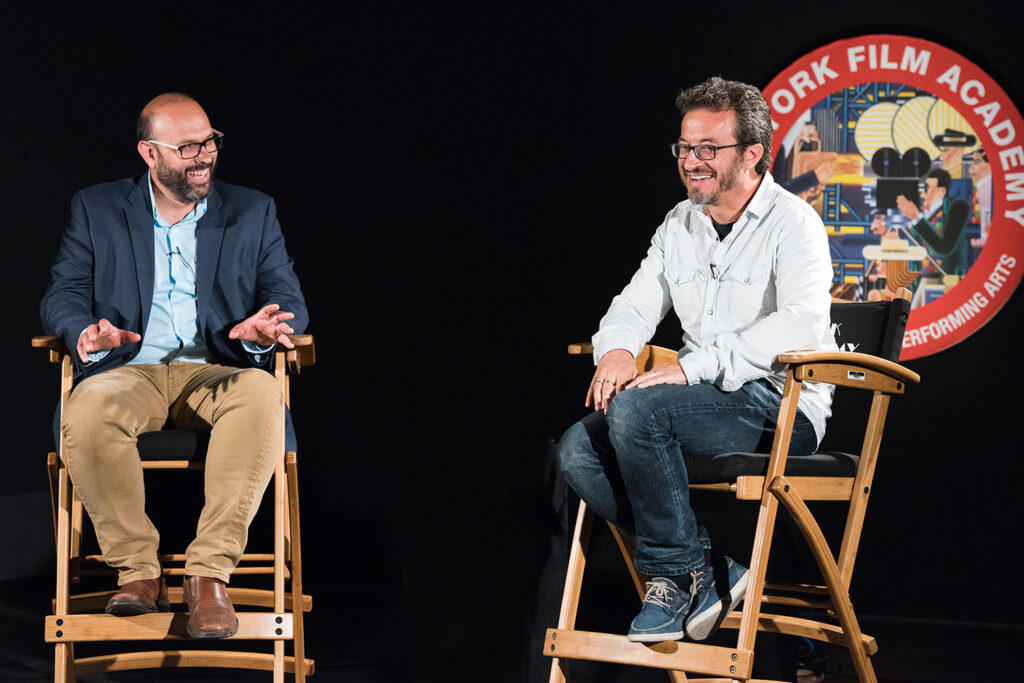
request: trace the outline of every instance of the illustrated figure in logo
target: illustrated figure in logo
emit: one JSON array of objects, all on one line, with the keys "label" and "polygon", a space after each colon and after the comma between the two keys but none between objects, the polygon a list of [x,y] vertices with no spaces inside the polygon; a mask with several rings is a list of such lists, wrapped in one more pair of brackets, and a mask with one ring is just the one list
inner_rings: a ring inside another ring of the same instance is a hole
[{"label": "illustrated figure in logo", "polygon": [[968,240],[965,228],[970,210],[968,203],[960,198],[950,198],[951,176],[945,169],[933,169],[925,176],[925,189],[923,193],[923,211],[903,194],[897,198],[897,208],[912,223],[912,234],[925,242],[941,259],[941,268],[945,275],[961,276],[967,271]]},{"label": "illustrated figure in logo", "polygon": [[979,248],[983,247],[987,241],[989,228],[992,216],[992,174],[987,154],[982,148],[973,152],[970,173],[972,184],[972,223],[978,224],[980,237],[972,240],[972,247]]}]

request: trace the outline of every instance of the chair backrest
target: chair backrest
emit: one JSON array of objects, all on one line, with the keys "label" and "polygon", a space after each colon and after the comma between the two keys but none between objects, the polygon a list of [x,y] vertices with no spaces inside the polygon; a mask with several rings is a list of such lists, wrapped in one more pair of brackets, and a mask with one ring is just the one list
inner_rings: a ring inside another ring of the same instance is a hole
[{"label": "chair backrest", "polygon": [[902,298],[895,298],[890,301],[847,303],[833,303],[830,311],[833,333],[839,350],[863,353],[898,362],[910,309],[910,302]]}]

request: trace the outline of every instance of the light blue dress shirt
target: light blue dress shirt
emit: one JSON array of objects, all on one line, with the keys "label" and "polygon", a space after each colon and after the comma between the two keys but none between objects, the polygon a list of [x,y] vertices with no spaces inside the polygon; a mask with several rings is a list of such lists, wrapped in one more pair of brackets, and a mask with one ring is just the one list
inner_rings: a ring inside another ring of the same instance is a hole
[{"label": "light blue dress shirt", "polygon": [[154,224],[155,259],[153,296],[151,310],[139,353],[128,364],[155,364],[175,361],[201,363],[211,362],[206,345],[198,329],[196,298],[196,240],[195,231],[197,223],[206,214],[207,202],[205,198],[197,202],[193,210],[174,226],[162,219],[154,200],[151,177],[149,185]]}]

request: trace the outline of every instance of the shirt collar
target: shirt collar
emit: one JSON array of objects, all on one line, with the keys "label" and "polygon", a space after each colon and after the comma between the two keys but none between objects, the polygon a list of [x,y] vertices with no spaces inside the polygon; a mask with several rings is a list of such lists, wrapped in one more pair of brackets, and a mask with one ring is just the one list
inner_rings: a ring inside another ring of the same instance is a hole
[{"label": "shirt collar", "polygon": [[927,216],[929,219],[935,215],[943,206],[944,198],[940,198],[930,204],[926,211]]},{"label": "shirt collar", "polygon": [[[149,190],[150,203],[155,226],[165,228],[173,227],[170,224],[163,220],[159,213],[154,197],[152,183],[151,171],[147,171],[147,186]],[[207,198],[203,198],[197,202],[193,210],[182,219],[179,223],[197,222],[205,214],[207,206]]]},{"label": "shirt collar", "polygon": [[764,216],[769,207],[774,180],[769,172],[765,172],[756,191],[745,209],[744,213],[750,213],[755,219]]}]

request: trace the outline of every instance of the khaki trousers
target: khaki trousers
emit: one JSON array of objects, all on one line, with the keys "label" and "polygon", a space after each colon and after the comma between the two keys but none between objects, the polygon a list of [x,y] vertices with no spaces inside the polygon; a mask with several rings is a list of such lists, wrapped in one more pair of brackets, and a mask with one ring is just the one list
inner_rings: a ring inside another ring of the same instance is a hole
[{"label": "khaki trousers", "polygon": [[205,504],[199,518],[196,536],[186,551],[185,573],[228,581],[246,545],[248,528],[275,467],[276,456],[283,447],[284,404],[276,378],[261,369],[174,362],[168,364],[126,365],[87,378],[75,387],[62,415],[63,454],[71,478],[92,521],[105,561],[119,571],[118,584],[161,576],[158,556],[159,534],[146,514],[143,471],[137,448],[138,434],[161,429],[165,426],[211,432],[205,468]]}]

